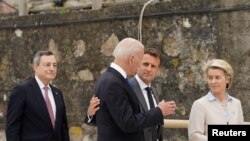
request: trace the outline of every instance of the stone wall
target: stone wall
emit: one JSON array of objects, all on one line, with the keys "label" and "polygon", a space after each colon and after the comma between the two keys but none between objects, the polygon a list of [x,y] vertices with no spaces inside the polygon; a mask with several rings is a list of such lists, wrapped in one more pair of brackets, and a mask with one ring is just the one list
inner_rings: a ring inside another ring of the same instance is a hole
[{"label": "stone wall", "polygon": [[[91,9],[93,5],[97,5],[95,4],[101,5],[104,7],[114,5],[129,3],[141,3],[146,2],[143,0],[22,0],[27,2],[26,3],[27,9],[30,13],[42,11],[40,12],[46,12],[46,10],[61,9],[74,8],[78,8]],[[18,13],[19,5],[21,0],[4,0],[4,2],[1,2],[0,0],[0,14],[3,13]],[[159,0],[154,0],[157,1]],[[164,0],[160,0],[162,1]]]},{"label": "stone wall", "polygon": [[[132,5],[115,6],[93,11],[89,10],[83,11],[60,14],[61,13],[32,15],[20,17],[1,17],[0,28],[0,121],[1,129],[4,130],[5,123],[6,109],[10,92],[12,87],[26,79],[32,74],[31,66],[33,54],[40,49],[49,49],[56,53],[59,62],[59,70],[57,78],[53,83],[63,91],[67,108],[67,113],[72,141],[80,140],[85,141],[91,141],[96,140],[96,131],[95,127],[85,125],[83,121],[87,107],[89,101],[94,92],[95,83],[101,74],[113,59],[111,55],[116,44],[122,39],[126,37],[138,38],[138,19],[143,4],[130,4]],[[250,121],[249,110],[250,104],[248,100],[250,97],[250,36],[248,32],[250,29],[250,19],[249,4],[247,0],[220,0],[216,1],[206,0],[174,0],[153,3],[146,8],[142,24],[142,43],[147,47],[156,47],[164,53],[164,59],[162,68],[162,72],[159,77],[155,80],[153,85],[157,87],[160,95],[160,99],[171,100],[175,100],[178,107],[176,114],[166,118],[175,119],[188,119],[191,106],[194,100],[206,94],[208,89],[203,77],[202,67],[208,59],[217,58],[221,58],[226,60],[233,66],[235,73],[234,81],[229,93],[242,101],[245,120]],[[164,129],[164,141],[183,141],[187,140],[187,129]]]}]

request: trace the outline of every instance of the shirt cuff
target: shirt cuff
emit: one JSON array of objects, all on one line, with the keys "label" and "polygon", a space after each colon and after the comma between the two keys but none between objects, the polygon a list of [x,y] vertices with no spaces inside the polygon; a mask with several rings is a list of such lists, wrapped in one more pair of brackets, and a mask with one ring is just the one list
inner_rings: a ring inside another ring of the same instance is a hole
[{"label": "shirt cuff", "polygon": [[88,119],[88,121],[86,122],[90,123],[93,117],[94,116],[91,116],[87,115]]}]

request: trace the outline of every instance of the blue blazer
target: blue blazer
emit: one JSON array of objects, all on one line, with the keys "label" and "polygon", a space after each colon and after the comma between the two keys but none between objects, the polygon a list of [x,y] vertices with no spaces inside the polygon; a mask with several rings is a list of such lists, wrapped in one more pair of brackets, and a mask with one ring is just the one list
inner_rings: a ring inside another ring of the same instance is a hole
[{"label": "blue blazer", "polygon": [[154,126],[158,125],[163,124],[163,116],[159,108],[152,109],[147,112],[142,112],[140,107],[141,107],[140,103],[133,89],[120,73],[114,69],[109,66],[97,83],[96,88],[96,96],[99,97],[101,102],[100,107],[95,116],[98,132],[98,141],[144,141],[143,128]]},{"label": "blue blazer", "polygon": [[54,97],[56,108],[56,115],[55,128],[53,128],[50,119],[48,111],[41,91],[37,82],[34,77],[22,84],[18,85],[12,90],[9,101],[8,106],[7,112],[6,127],[6,135],[7,141],[69,141],[68,124],[67,126],[66,110],[64,101],[62,93],[59,89],[51,85],[50,85]]}]

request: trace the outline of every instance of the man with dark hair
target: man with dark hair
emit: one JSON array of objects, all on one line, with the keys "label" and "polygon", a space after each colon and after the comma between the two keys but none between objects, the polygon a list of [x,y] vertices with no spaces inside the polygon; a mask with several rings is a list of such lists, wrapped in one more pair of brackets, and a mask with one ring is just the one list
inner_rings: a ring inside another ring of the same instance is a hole
[{"label": "man with dark hair", "polygon": [[[133,86],[137,96],[142,106],[142,111],[145,112],[150,110],[151,109],[156,107],[159,102],[158,92],[157,94],[156,88],[152,87],[151,83],[156,77],[160,72],[160,68],[162,63],[162,56],[160,52],[156,49],[154,48],[145,48],[143,58],[137,72],[136,76],[131,78],[130,80]],[[155,126],[143,129],[144,136],[144,140],[147,141],[162,141],[162,129],[163,131],[162,125],[157,125],[159,126]],[[150,106],[150,101],[153,101],[153,105]],[[148,91],[149,88],[149,93]]]}]

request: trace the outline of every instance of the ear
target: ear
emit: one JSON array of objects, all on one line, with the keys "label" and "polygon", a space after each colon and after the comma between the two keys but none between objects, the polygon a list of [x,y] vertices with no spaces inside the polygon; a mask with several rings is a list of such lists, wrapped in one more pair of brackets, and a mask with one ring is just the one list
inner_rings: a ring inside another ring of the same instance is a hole
[{"label": "ear", "polygon": [[35,64],[33,64],[32,67],[34,71],[37,69],[37,65]]},{"label": "ear", "polygon": [[129,64],[133,64],[135,56],[134,55],[130,55],[128,60],[129,62]]},{"label": "ear", "polygon": [[226,77],[227,82],[226,87],[227,88],[229,88],[229,85],[231,81],[231,77]]}]

